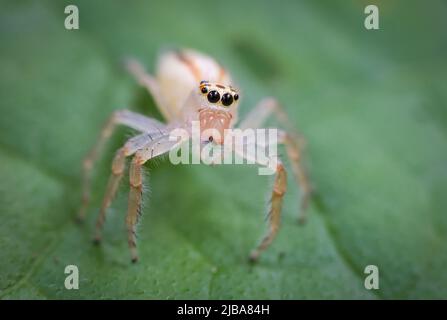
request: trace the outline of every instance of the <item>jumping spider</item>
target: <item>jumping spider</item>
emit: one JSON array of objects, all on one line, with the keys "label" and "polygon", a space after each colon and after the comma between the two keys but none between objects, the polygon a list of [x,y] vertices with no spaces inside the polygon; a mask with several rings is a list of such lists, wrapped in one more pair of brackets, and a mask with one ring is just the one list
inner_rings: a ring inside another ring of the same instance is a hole
[{"label": "jumping spider", "polygon": [[[210,57],[192,50],[167,51],[160,57],[155,77],[145,72],[144,68],[135,60],[127,60],[127,68],[140,84],[148,90],[167,123],[126,110],[115,111],[106,123],[97,142],[83,162],[83,200],[79,215],[80,220],[84,218],[90,197],[92,168],[105,144],[112,133],[116,125],[125,125],[141,133],[131,138],[117,151],[112,164],[111,174],[96,224],[95,242],[100,243],[102,228],[105,221],[107,209],[116,193],[125,168],[126,157],[134,156],[129,168],[130,188],[126,221],[132,263],[138,260],[135,229],[139,219],[143,188],[142,167],[148,160],[169,152],[177,142],[169,140],[169,132],[177,127],[188,128],[192,121],[199,121],[201,130],[212,129],[216,133],[205,137],[211,143],[218,145],[223,143],[223,131],[237,124],[238,105],[240,98],[238,91],[228,84],[232,83],[229,73]],[[279,160],[276,166],[273,189],[271,193],[268,211],[268,231],[256,248],[250,254],[250,261],[256,261],[259,256],[272,242],[278,231],[283,197],[286,191],[286,170]],[[300,139],[295,133],[279,130],[278,143],[285,145],[296,181],[300,186],[301,194],[299,219],[303,221],[305,217],[304,213],[310,194],[310,184],[300,161]],[[281,124],[290,127],[285,114],[274,98],[264,98],[239,125],[240,129],[253,128],[260,128],[269,116],[273,114]]]}]

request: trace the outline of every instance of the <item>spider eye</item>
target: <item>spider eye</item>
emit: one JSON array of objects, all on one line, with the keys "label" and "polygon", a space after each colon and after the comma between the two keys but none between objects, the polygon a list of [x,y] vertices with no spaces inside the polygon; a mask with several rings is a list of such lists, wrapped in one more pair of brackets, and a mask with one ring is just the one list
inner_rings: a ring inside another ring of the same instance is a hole
[{"label": "spider eye", "polygon": [[209,91],[208,90],[204,85],[202,88],[201,86],[201,91],[204,95],[205,94]]},{"label": "spider eye", "polygon": [[218,102],[220,100],[220,96],[219,92],[215,91],[217,90],[213,90],[208,93],[207,98],[209,102],[214,103]]},{"label": "spider eye", "polygon": [[233,96],[231,94],[227,93],[223,94],[223,95],[221,100],[223,105],[226,106],[230,106],[232,104],[233,100]]},{"label": "spider eye", "polygon": [[239,95],[237,93],[236,95],[235,93],[234,98],[235,101],[239,99]]}]

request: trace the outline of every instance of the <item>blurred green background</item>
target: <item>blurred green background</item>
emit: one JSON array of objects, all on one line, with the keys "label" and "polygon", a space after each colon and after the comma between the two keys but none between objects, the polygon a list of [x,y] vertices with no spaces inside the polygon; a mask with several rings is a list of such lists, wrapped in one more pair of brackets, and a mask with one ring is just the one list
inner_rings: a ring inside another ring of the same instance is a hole
[{"label": "blurred green background", "polygon": [[[0,297],[4,299],[109,298],[168,299],[183,298],[308,299],[447,298],[446,198],[447,76],[447,5],[445,1],[144,1],[1,1],[0,19]],[[124,183],[106,221],[104,246],[98,248],[91,245],[94,223],[104,190],[114,150],[132,133],[122,128],[115,134],[97,168],[94,180],[94,192],[87,223],[80,227],[72,222],[80,203],[80,172],[82,158],[93,144],[104,122],[112,110],[125,107],[159,118],[151,97],[123,70],[121,59],[130,55],[139,58],[151,72],[160,49],[171,47],[191,47],[212,55],[230,70],[243,94],[240,114],[245,115],[262,96],[275,95],[284,105],[292,121],[307,138],[306,160],[316,192],[310,204],[308,225],[297,225],[297,189],[290,175],[279,236],[257,265],[251,267],[245,259],[264,231],[265,200],[271,182],[251,166],[173,166],[164,161],[149,165],[148,193],[139,230],[140,264],[130,265],[124,223],[128,186]],[[365,5],[378,4],[380,11],[380,30],[368,31],[363,27]],[[80,267],[80,290],[64,289],[64,267],[70,263]],[[364,266],[377,265],[380,271],[380,290],[367,291],[364,287]],[[80,12],[80,30],[64,30],[65,4],[76,4]]]}]

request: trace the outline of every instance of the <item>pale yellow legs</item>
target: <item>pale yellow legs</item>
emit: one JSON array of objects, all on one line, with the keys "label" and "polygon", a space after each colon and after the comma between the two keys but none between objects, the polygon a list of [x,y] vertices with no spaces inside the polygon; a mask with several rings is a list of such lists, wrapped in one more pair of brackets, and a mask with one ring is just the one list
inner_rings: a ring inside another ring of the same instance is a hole
[{"label": "pale yellow legs", "polygon": [[128,202],[128,208],[126,218],[126,224],[128,235],[128,243],[131,254],[131,261],[135,263],[138,259],[136,244],[136,226],[138,222],[141,212],[142,194],[143,183],[142,170],[142,166],[143,162],[139,155],[134,157],[134,158],[131,164],[129,172],[129,176],[130,188]]},{"label": "pale yellow legs", "polygon": [[109,180],[105,194],[96,223],[96,230],[94,240],[96,243],[100,243],[102,237],[101,233],[106,217],[106,212],[111,203],[114,198],[125,169],[125,160],[126,154],[124,148],[120,148],[117,152],[113,161],[112,166],[112,173]]},{"label": "pale yellow legs", "polygon": [[301,160],[301,155],[300,148],[296,140],[290,134],[283,132],[282,140],[278,141],[285,145],[287,154],[291,164],[292,169],[295,179],[298,184],[300,188],[300,209],[298,217],[298,221],[301,223],[305,223],[307,216],[307,208],[311,193],[312,192],[310,183],[306,171],[303,166]]},{"label": "pale yellow legs", "polygon": [[130,188],[128,210],[126,221],[129,237],[129,249],[130,247],[133,262],[137,261],[138,257],[136,251],[135,229],[140,211],[142,192],[142,182],[141,165],[151,158],[169,151],[175,142],[169,141],[169,136],[163,124],[157,120],[140,115],[127,110],[121,110],[115,112],[109,119],[101,132],[99,140],[84,160],[83,173],[83,188],[82,205],[78,216],[79,220],[84,220],[90,197],[91,187],[91,178],[93,165],[99,156],[106,142],[113,132],[117,124],[125,125],[142,133],[128,140],[124,146],[118,150],[112,163],[112,171],[103,200],[96,224],[96,230],[94,239],[96,243],[100,242],[102,237],[101,233],[106,217],[107,210],[116,194],[117,190],[125,169],[125,158],[137,153],[130,167]]},{"label": "pale yellow legs", "polygon": [[[294,131],[287,118],[287,116],[275,99],[271,98],[266,98],[261,101],[248,115],[241,123],[239,127],[243,130],[250,128],[254,129],[259,128],[263,125],[270,115],[274,114],[280,123],[286,127],[287,131],[279,131],[278,143],[286,145],[287,155],[291,163],[293,173],[296,181],[300,187],[300,208],[298,218],[301,223],[305,221],[306,217],[306,209],[311,192],[311,188],[307,174],[301,162],[301,154],[300,150],[304,140]],[[270,207],[268,213],[268,229],[266,234],[256,248],[250,254],[250,261],[256,261],[262,252],[267,249],[275,237],[279,229],[283,197],[286,191],[286,172],[282,163],[278,163],[276,170],[274,185],[270,200]]]},{"label": "pale yellow legs", "polygon": [[126,218],[126,223],[128,234],[128,243],[131,254],[132,263],[138,261],[138,255],[136,247],[136,228],[141,213],[141,209],[143,185],[142,167],[144,163],[153,158],[166,153],[170,151],[177,143],[169,140],[169,136],[164,136],[156,140],[137,152],[132,160],[129,171],[129,177],[130,189],[128,203],[128,208]]},{"label": "pale yellow legs", "polygon": [[278,142],[285,145],[288,157],[291,163],[293,173],[296,181],[300,188],[300,208],[298,218],[301,223],[305,222],[306,218],[306,210],[311,192],[311,186],[306,171],[303,166],[301,160],[301,150],[304,145],[304,138],[298,135],[289,122],[286,114],[282,109],[279,103],[274,98],[265,98],[253,109],[241,123],[239,127],[242,129],[253,128],[260,128],[272,114],[277,118],[281,125],[283,125],[287,131],[281,131]]},{"label": "pale yellow legs", "polygon": [[128,208],[126,218],[126,223],[128,234],[128,243],[131,254],[132,262],[136,262],[138,258],[136,247],[136,228],[141,213],[141,209],[143,185],[143,180],[142,167],[144,163],[153,158],[169,151],[177,143],[169,140],[169,136],[163,135],[152,139],[150,134],[142,134],[129,140],[122,148],[118,150],[112,164],[112,171],[97,221],[94,242],[99,244],[102,237],[102,230],[106,217],[106,213],[109,206],[115,195],[124,172],[125,164],[125,158],[135,153],[135,155],[131,163],[129,171],[129,178],[130,188],[128,202]]},{"label": "pale yellow legs", "polygon": [[263,238],[260,243],[251,253],[249,257],[251,262],[255,262],[258,258],[262,251],[266,250],[271,243],[275,237],[279,229],[280,223],[281,214],[283,197],[286,191],[287,180],[286,172],[284,169],[283,164],[279,163],[276,170],[274,184],[270,200],[270,207],[268,213],[268,220],[269,224],[267,234]]},{"label": "pale yellow legs", "polygon": [[86,210],[90,200],[91,190],[91,177],[94,163],[96,162],[103,149],[105,144],[112,134],[117,124],[118,125],[125,125],[135,130],[142,132],[147,132],[153,135],[159,135],[163,133],[164,128],[164,124],[154,119],[143,116],[127,110],[118,110],[113,113],[108,120],[102,130],[99,139],[83,161],[82,193],[82,204],[78,214],[78,220],[83,221],[86,215]]}]

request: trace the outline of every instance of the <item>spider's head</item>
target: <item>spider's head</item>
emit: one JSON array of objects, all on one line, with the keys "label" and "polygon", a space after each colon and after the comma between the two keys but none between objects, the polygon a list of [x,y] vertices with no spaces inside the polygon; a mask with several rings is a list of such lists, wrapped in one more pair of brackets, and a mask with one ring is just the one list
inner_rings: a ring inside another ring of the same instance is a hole
[{"label": "spider's head", "polygon": [[198,89],[199,91],[200,99],[199,118],[201,130],[203,136],[202,139],[221,144],[223,143],[224,135],[224,130],[230,128],[237,115],[237,108],[239,100],[239,94],[237,90],[230,86],[226,86],[221,84],[207,81],[201,81]]}]

